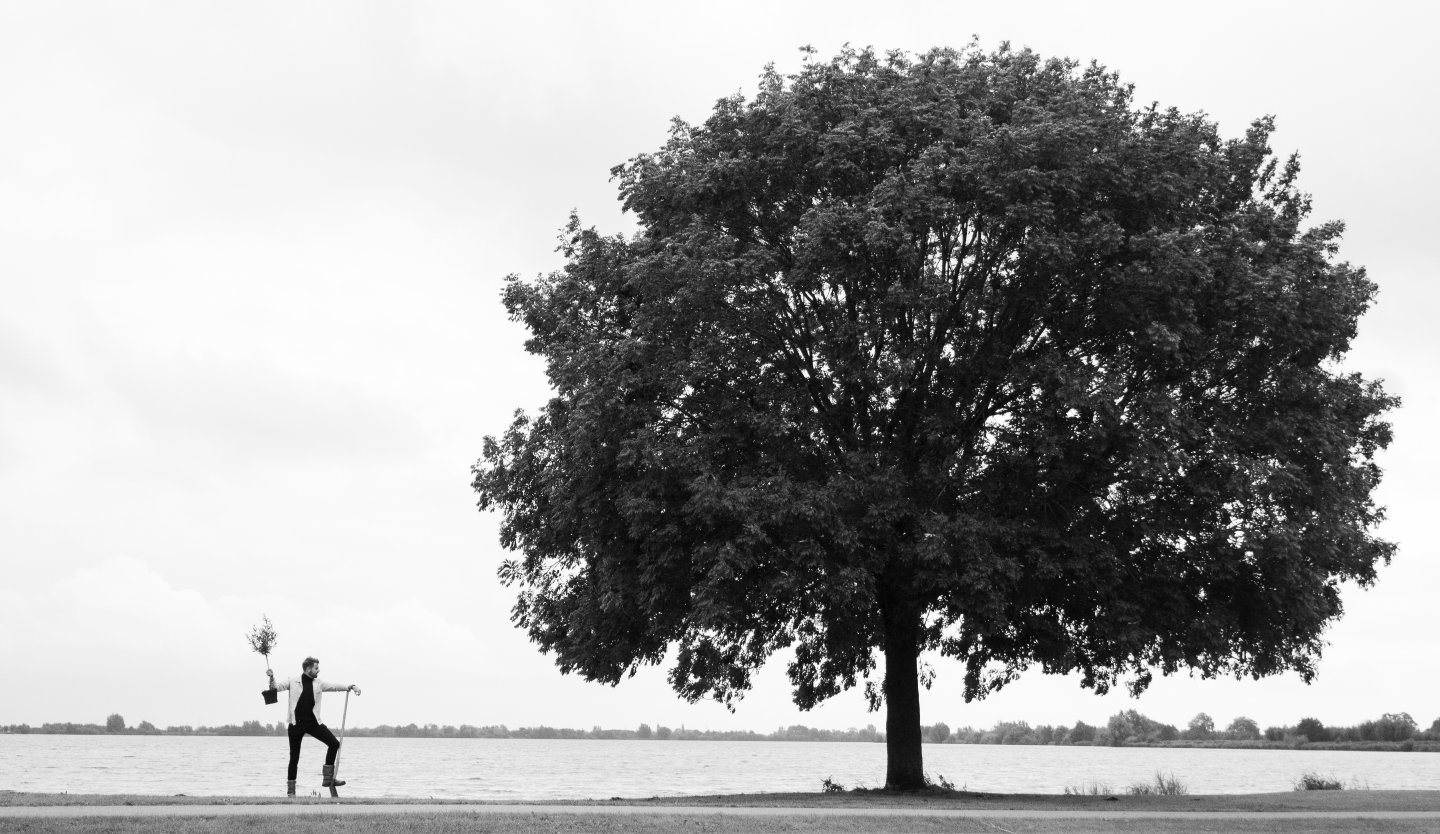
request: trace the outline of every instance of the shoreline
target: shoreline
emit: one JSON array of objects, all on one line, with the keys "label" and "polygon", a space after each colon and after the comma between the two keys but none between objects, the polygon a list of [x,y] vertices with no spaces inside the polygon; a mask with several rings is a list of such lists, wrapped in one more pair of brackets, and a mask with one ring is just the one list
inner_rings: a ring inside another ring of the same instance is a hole
[{"label": "shoreline", "polygon": [[875,791],[852,791],[840,793],[767,793],[556,801],[442,800],[408,797],[369,798],[210,796],[139,794],[83,794],[0,791],[0,809],[105,808],[119,812],[146,807],[253,808],[362,807],[379,812],[416,807],[484,810],[525,808],[622,809],[650,812],[743,809],[806,813],[850,813],[935,811],[1139,814],[1180,812],[1208,814],[1375,813],[1428,813],[1440,818],[1440,790],[1359,790],[1167,796],[1031,794],[991,794],[941,790],[911,793]]}]

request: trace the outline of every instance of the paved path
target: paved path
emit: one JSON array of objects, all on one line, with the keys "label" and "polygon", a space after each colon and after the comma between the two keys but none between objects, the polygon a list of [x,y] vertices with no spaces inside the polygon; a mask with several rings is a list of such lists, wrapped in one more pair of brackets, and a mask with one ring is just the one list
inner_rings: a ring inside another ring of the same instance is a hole
[{"label": "paved path", "polygon": [[294,804],[148,805],[0,806],[0,818],[151,817],[218,816],[354,815],[448,813],[483,815],[643,815],[771,817],[802,816],[853,817],[915,817],[1056,820],[1168,819],[1173,820],[1348,820],[1440,820],[1440,811],[1292,811],[1260,812],[1224,811],[1154,811],[1018,810],[982,809],[798,807],[610,805],[463,804],[352,804],[341,802],[298,802]]}]

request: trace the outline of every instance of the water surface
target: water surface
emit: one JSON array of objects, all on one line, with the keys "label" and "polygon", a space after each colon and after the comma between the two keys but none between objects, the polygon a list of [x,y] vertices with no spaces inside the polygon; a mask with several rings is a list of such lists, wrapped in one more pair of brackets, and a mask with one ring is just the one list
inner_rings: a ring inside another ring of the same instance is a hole
[{"label": "water surface", "polygon": [[[817,792],[826,778],[847,787],[883,785],[886,746],[873,743],[820,742],[349,738],[345,741],[340,764],[345,796],[504,800],[598,799],[761,792]],[[1372,789],[1440,789],[1440,753],[959,745],[925,745],[925,771],[968,791],[1054,794],[1099,783],[1120,792],[1133,783],[1151,781],[1157,772],[1175,775],[1193,794],[1289,791],[1302,773],[1313,772]],[[0,735],[0,791],[267,796],[283,794],[288,749],[285,737]],[[324,746],[308,738],[302,751],[299,784],[301,794],[319,793]]]}]

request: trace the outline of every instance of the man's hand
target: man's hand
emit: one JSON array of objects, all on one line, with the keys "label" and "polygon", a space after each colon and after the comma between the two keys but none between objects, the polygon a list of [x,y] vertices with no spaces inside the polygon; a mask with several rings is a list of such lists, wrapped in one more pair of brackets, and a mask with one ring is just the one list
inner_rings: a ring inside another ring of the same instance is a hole
[{"label": "man's hand", "polygon": [[361,695],[361,690],[357,685],[351,684],[348,688],[349,691],[353,691],[357,696]]}]

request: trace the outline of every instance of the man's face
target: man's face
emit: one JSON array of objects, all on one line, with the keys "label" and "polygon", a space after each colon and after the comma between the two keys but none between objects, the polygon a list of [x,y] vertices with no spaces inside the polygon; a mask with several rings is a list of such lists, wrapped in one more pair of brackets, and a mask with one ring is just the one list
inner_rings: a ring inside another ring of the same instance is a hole
[{"label": "man's face", "polygon": [[313,679],[318,678],[320,665],[317,663],[304,667],[303,672],[304,674]]}]

